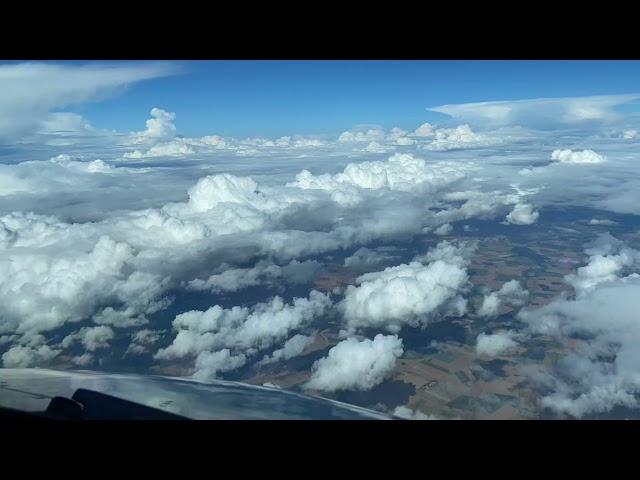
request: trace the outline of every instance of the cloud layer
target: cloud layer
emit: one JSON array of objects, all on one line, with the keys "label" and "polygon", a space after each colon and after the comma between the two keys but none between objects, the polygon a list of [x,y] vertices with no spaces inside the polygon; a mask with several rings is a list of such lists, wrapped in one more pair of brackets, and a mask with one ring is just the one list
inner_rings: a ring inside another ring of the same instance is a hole
[{"label": "cloud layer", "polygon": [[[294,357],[306,355],[326,339],[328,352],[311,369],[305,388],[322,393],[370,389],[392,377],[397,359],[403,355],[403,328],[424,328],[464,316],[483,325],[473,349],[482,357],[517,356],[539,337],[556,339],[570,351],[556,366],[542,369],[529,379],[541,388],[540,406],[560,415],[587,416],[636,403],[640,367],[634,346],[639,335],[633,315],[638,292],[639,254],[633,246],[606,234],[585,249],[586,261],[563,280],[574,292],[551,300],[542,308],[527,308],[528,292],[514,279],[494,291],[475,284],[475,241],[487,233],[522,239],[531,231],[547,228],[557,207],[598,208],[587,213],[582,226],[598,231],[621,229],[626,220],[605,218],[607,212],[639,215],[640,170],[635,150],[638,126],[621,118],[614,108],[637,99],[634,95],[453,105],[434,108],[459,120],[459,124],[394,127],[360,126],[337,135],[234,138],[211,133],[201,137],[181,136],[179,119],[170,107],[150,106],[149,118],[135,132],[98,131],[79,115],[62,109],[102,99],[133,83],[173,73],[168,65],[148,65],[83,67],[32,65],[0,68],[0,114],[0,136],[12,147],[0,164],[0,345],[3,367],[60,365],[96,368],[119,355],[206,381],[248,370],[262,372],[283,367]],[[503,312],[517,309],[521,323],[495,326]],[[396,414],[409,418],[425,418],[421,413],[401,408]],[[466,299],[480,291],[478,309],[468,308]],[[335,336],[317,333],[330,325]]]}]

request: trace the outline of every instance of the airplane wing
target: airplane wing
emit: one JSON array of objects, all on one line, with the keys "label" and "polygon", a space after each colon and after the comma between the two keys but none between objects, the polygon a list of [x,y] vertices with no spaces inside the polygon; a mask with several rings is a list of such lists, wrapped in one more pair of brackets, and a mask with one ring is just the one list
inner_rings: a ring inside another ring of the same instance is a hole
[{"label": "airplane wing", "polygon": [[344,419],[355,420],[394,419],[382,413],[332,400],[279,389],[226,381],[215,381],[208,383],[182,378],[149,375],[117,374],[89,371],[64,371],[31,368],[27,369],[0,369],[0,407],[48,418],[101,419],[188,419],[231,420]]}]

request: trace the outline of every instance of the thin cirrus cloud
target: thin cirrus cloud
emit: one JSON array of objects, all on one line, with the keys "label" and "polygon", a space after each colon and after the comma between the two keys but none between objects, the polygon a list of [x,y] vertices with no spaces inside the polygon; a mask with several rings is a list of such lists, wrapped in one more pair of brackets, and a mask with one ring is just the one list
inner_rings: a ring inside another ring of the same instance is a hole
[{"label": "thin cirrus cloud", "polygon": [[[106,98],[121,89],[141,81],[167,76],[178,72],[177,67],[169,63],[125,64],[104,65],[94,64],[76,66],[72,65],[32,63],[0,66],[0,139],[7,141],[32,133],[43,127],[51,129],[50,113],[56,110]],[[59,130],[59,126],[54,126],[54,130]]]},{"label": "thin cirrus cloud", "polygon": [[456,120],[485,128],[495,128],[511,126],[520,126],[546,130],[554,128],[579,126],[591,123],[599,123],[611,122],[621,118],[614,108],[634,102],[640,98],[640,94],[626,94],[624,95],[607,95],[583,97],[545,98],[509,101],[497,101],[442,105],[428,108],[428,111],[436,112],[448,115]]}]

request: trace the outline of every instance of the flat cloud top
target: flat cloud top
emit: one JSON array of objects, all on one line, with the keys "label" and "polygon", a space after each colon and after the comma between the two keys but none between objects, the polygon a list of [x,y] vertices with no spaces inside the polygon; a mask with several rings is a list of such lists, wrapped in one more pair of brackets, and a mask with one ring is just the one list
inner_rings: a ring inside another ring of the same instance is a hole
[{"label": "flat cloud top", "polygon": [[475,125],[482,124],[495,128],[504,126],[517,125],[535,128],[546,128],[563,127],[595,121],[599,122],[616,120],[620,118],[613,107],[630,103],[640,99],[640,94],[627,94],[625,95],[607,95],[583,97],[545,98],[522,100],[482,102],[459,104],[449,104],[429,108],[428,110],[448,115],[459,121],[471,123]]}]

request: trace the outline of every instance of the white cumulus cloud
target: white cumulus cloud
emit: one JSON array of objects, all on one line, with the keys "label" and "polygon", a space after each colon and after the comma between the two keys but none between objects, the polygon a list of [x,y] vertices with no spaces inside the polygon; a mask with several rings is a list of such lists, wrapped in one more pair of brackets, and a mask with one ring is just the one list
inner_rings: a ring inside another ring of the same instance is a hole
[{"label": "white cumulus cloud", "polygon": [[591,150],[573,151],[568,149],[564,150],[559,150],[552,151],[551,159],[560,163],[575,164],[591,164],[602,163],[606,161],[605,157],[602,156]]},{"label": "white cumulus cloud", "polygon": [[[289,305],[279,297],[273,297],[269,302],[256,304],[250,308],[237,306],[230,309],[225,309],[216,305],[205,311],[189,311],[176,316],[173,322],[173,326],[177,333],[171,345],[156,352],[155,358],[161,360],[195,356],[202,359],[196,362],[195,376],[201,379],[205,377],[210,378],[217,371],[228,371],[217,367],[220,361],[224,360],[224,365],[238,365],[241,358],[246,359],[286,338],[291,332],[305,327],[315,318],[325,313],[331,305],[330,297],[313,290],[308,298],[296,298]],[[227,349],[228,353],[216,353]]]},{"label": "white cumulus cloud", "polygon": [[313,337],[297,334],[285,342],[282,348],[276,350],[270,355],[264,357],[258,364],[267,364],[289,359],[300,355],[309,344],[313,342]]},{"label": "white cumulus cloud", "polygon": [[437,417],[430,415],[425,414],[418,410],[413,410],[405,406],[398,406],[393,410],[393,415],[400,418],[408,420],[437,420]]},{"label": "white cumulus cloud", "polygon": [[518,344],[513,337],[513,333],[509,331],[504,332],[499,332],[492,334],[488,334],[482,333],[478,336],[476,346],[476,351],[479,355],[494,356],[499,356],[511,352]]},{"label": "white cumulus cloud", "polygon": [[355,338],[349,338],[341,342],[331,349],[326,357],[319,360],[314,364],[312,376],[306,384],[305,388],[322,391],[353,390],[367,390],[382,382],[392,371],[398,358],[403,354],[402,340],[395,335],[386,336],[379,334],[372,340],[367,339],[360,341]]},{"label": "white cumulus cloud", "polygon": [[517,203],[514,207],[512,211],[506,216],[505,221],[508,223],[516,225],[529,225],[535,223],[539,217],[539,212],[535,210],[530,204],[524,203]]},{"label": "white cumulus cloud", "polygon": [[383,327],[391,331],[398,331],[403,324],[425,324],[437,313],[450,311],[461,315],[466,309],[465,302],[459,295],[468,279],[465,267],[468,254],[464,247],[458,247],[442,241],[426,258],[427,264],[418,261],[387,268],[383,271],[368,273],[357,278],[356,285],[348,285],[341,307],[348,325],[352,329],[363,327]]},{"label": "white cumulus cloud", "polygon": [[434,126],[429,123],[425,123],[421,125],[413,132],[414,137],[415,136],[422,137],[429,137],[434,135]]},{"label": "white cumulus cloud", "polygon": [[435,130],[433,140],[422,148],[430,150],[443,151],[457,149],[482,147],[494,145],[501,143],[501,139],[484,134],[475,132],[471,129],[469,125],[465,124],[452,128],[443,128]]},{"label": "white cumulus cloud", "polygon": [[507,282],[497,291],[484,296],[483,301],[478,311],[478,315],[490,317],[498,315],[500,306],[505,303],[506,303],[512,306],[521,306],[529,295],[529,292],[523,288],[518,280],[512,280]]}]

